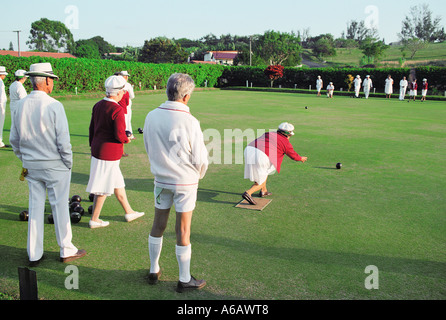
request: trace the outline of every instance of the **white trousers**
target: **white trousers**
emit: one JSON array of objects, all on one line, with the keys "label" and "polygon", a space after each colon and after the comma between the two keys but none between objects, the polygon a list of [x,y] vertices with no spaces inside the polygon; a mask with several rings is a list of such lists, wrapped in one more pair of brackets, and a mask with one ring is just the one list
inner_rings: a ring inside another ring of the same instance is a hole
[{"label": "white trousers", "polygon": [[131,125],[132,113],[132,104],[130,101],[130,103],[127,107],[127,114],[125,114],[126,131],[129,131],[133,133],[132,124]]},{"label": "white trousers", "polygon": [[6,103],[0,103],[0,147],[3,147],[4,145],[2,138],[3,138],[3,132],[5,120],[6,107]]},{"label": "white trousers", "polygon": [[358,97],[360,92],[361,87],[359,86],[355,86],[355,96]]},{"label": "white trousers", "polygon": [[70,217],[68,204],[71,175],[71,171],[63,166],[54,168],[38,170],[34,169],[28,169],[28,174],[27,178],[29,189],[29,206],[28,239],[27,248],[30,261],[37,261],[42,257],[44,246],[44,212],[45,208],[46,192],[48,192],[48,198],[54,219],[55,231],[57,242],[60,248],[60,257],[64,258],[76,254],[78,250],[72,243],[72,234]]},{"label": "white trousers", "polygon": [[407,87],[400,87],[400,93],[399,100],[404,100],[405,98]]}]

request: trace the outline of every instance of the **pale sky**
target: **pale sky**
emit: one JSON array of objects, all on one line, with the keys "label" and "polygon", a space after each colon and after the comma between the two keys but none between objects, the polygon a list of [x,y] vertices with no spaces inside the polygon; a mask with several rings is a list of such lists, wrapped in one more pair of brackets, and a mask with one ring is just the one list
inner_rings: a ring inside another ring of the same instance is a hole
[{"label": "pale sky", "polygon": [[0,6],[2,14],[0,25],[0,49],[8,49],[10,40],[17,51],[17,34],[11,31],[20,30],[20,50],[25,51],[29,50],[27,43],[32,22],[44,17],[49,19],[64,22],[73,34],[75,40],[86,39],[99,35],[114,46],[142,46],[145,40],[160,36],[177,39],[184,38],[196,40],[210,33],[219,36],[226,34],[245,36],[263,33],[268,30],[286,32],[297,31],[309,28],[311,37],[326,33],[330,33],[337,39],[347,27],[347,23],[352,20],[360,21],[364,20],[367,24],[377,26],[380,38],[385,38],[386,43],[398,40],[397,34],[401,31],[401,24],[405,16],[409,14],[411,7],[427,3],[434,15],[442,18],[442,26],[446,26],[446,1],[442,0],[338,0],[299,1],[295,0],[268,1],[264,0],[240,0],[208,1],[198,0],[189,1],[181,0],[135,0],[129,1],[103,0],[20,0],[3,2]]}]

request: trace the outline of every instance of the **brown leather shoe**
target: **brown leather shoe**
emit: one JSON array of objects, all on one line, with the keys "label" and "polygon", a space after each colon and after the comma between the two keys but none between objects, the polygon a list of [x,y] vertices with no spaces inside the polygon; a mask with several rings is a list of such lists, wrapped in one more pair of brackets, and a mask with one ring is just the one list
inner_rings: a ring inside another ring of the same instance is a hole
[{"label": "brown leather shoe", "polygon": [[66,263],[80,258],[86,255],[86,251],[83,249],[79,249],[76,254],[72,256],[63,258],[61,256],[60,260],[61,262]]},{"label": "brown leather shoe", "polygon": [[259,197],[264,197],[272,195],[272,193],[267,191],[268,192],[264,192],[260,191],[259,193]]},{"label": "brown leather shoe", "polygon": [[244,192],[242,196],[242,198],[246,200],[247,201],[252,205],[256,205],[256,203],[252,197],[246,192]]}]

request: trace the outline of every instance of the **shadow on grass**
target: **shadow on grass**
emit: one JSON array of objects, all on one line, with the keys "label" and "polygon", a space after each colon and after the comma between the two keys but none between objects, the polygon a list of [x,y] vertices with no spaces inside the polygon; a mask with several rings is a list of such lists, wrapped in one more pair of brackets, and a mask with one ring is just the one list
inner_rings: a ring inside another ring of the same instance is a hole
[{"label": "shadow on grass", "polygon": [[[38,266],[32,268],[37,274],[38,287],[46,287],[46,292],[51,291],[51,296],[43,296],[39,295],[39,299],[52,300],[66,300],[89,299],[114,300],[190,300],[239,300],[244,298],[233,296],[221,295],[208,291],[206,287],[200,290],[187,292],[180,294],[175,291],[177,283],[177,274],[170,275],[162,275],[159,282],[155,285],[149,285],[147,281],[149,273],[149,268],[143,269],[128,270],[129,264],[124,264],[122,269],[104,269],[88,266],[90,255],[97,254],[85,247],[87,253],[85,257],[67,264],[59,262],[59,252],[44,251],[44,258]],[[17,295],[19,290],[18,285],[18,267],[28,267],[29,263],[26,249],[0,245],[0,256],[9,258],[0,260],[0,268],[2,272],[2,276],[9,283],[17,283]],[[76,290],[69,290],[64,287],[64,283],[72,272],[65,272],[65,268],[70,265],[78,266],[80,288]],[[111,261],[112,266],[115,261]],[[174,278],[169,280],[169,276]]]}]

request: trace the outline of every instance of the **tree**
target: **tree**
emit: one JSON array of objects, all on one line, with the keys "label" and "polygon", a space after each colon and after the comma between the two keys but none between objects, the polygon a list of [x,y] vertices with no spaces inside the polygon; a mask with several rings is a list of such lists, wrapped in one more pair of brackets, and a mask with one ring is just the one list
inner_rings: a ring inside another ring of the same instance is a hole
[{"label": "tree", "polygon": [[181,46],[170,39],[162,37],[158,37],[150,40],[151,41],[146,40],[142,49],[139,54],[138,61],[142,62],[151,63],[183,63],[187,61],[188,54]]},{"label": "tree", "polygon": [[364,56],[370,59],[371,57],[373,60],[377,60],[385,53],[383,52],[389,48],[390,47],[383,42],[385,41],[379,41],[373,38],[366,38],[361,45],[360,49],[363,51]]},{"label": "tree", "polygon": [[41,19],[32,23],[31,27],[29,41],[26,42],[31,50],[53,52],[72,52],[74,49],[74,41],[73,36],[69,29],[61,21],[53,21],[46,18],[41,18]]},{"label": "tree", "polygon": [[273,85],[274,81],[278,79],[283,77],[283,75],[284,67],[280,65],[270,65],[264,70],[264,74],[270,79],[271,83],[271,87],[273,87]]},{"label": "tree", "polygon": [[88,40],[79,40],[75,42],[75,48],[73,52],[72,53],[77,57],[81,58],[96,59],[100,59],[102,58],[97,45],[94,41]]},{"label": "tree", "polygon": [[101,57],[105,57],[107,55],[112,52],[115,52],[116,50],[115,46],[114,46],[106,41],[103,37],[99,36],[96,36],[89,39],[87,40],[94,42],[97,46]]},{"label": "tree", "polygon": [[280,65],[288,59],[292,57],[297,61],[300,62],[299,55],[301,51],[300,40],[294,33],[284,33],[273,31],[266,31],[263,35],[259,36],[257,43],[256,49],[256,53],[271,65]]},{"label": "tree", "polygon": [[369,38],[376,38],[378,37],[378,33],[376,29],[371,29],[366,27],[364,21],[359,21],[351,20],[347,25],[347,30],[346,39],[349,39],[354,40],[360,43],[366,39]]},{"label": "tree", "polygon": [[414,39],[419,39],[423,41],[429,42],[442,41],[446,40],[446,35],[444,29],[440,26],[441,20],[441,16],[434,19],[432,17],[432,12],[427,4],[423,4],[423,5],[411,7],[409,16],[406,16],[404,21],[402,23],[402,28],[400,33],[398,34],[403,43],[409,40]]},{"label": "tree", "polygon": [[407,50],[411,53],[410,59],[413,59],[417,51],[418,51],[427,47],[429,42],[421,40],[417,38],[411,38],[413,39],[408,39],[403,42],[403,46],[401,49],[402,53],[403,52]]},{"label": "tree", "polygon": [[335,44],[334,37],[330,34],[324,34],[314,38],[313,37],[311,41],[312,43],[311,47],[313,51],[313,53],[319,60],[323,57],[334,56],[336,55]]}]

